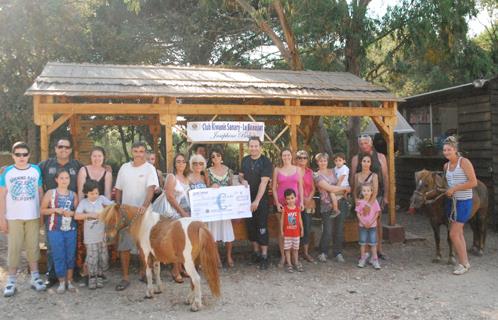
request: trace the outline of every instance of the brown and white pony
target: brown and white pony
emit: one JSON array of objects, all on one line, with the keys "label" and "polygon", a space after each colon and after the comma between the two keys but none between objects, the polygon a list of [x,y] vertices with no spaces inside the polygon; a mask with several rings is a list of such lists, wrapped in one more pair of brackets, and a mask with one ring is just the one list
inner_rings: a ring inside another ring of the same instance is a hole
[{"label": "brown and white pony", "polygon": [[[416,209],[423,208],[430,220],[431,226],[433,230],[436,247],[436,256],[432,262],[438,262],[441,260],[440,239],[440,226],[444,224],[447,228],[449,224],[448,218],[444,210],[444,202],[447,198],[445,194],[448,187],[443,172],[439,172],[424,170],[415,172],[415,178],[416,188],[413,193],[411,198],[409,212],[414,213]],[[473,231],[473,244],[471,250],[473,254],[481,256],[483,253],[486,237],[488,210],[488,191],[486,186],[482,182],[478,180],[478,185],[473,190],[473,199],[472,216],[469,222]],[[455,261],[453,254],[448,228],[449,263],[454,263]]]},{"label": "brown and white pony", "polygon": [[[212,294],[216,297],[220,297],[220,281],[218,271],[218,257],[216,245],[211,234],[203,222],[188,218],[183,218],[176,220],[165,218],[155,212],[149,207],[143,215],[139,214],[137,207],[115,204],[105,208],[100,218],[106,224],[106,232],[108,239],[115,239],[118,232],[124,228],[129,228],[130,234],[139,245],[146,270],[147,283],[146,298],[152,298],[153,293],[161,293],[160,264],[182,263],[190,277],[192,290],[187,299],[187,303],[191,305],[191,311],[197,311],[202,307],[200,275],[195,268],[200,265],[209,285]],[[153,286],[151,265],[153,265],[156,279],[155,291]]]}]

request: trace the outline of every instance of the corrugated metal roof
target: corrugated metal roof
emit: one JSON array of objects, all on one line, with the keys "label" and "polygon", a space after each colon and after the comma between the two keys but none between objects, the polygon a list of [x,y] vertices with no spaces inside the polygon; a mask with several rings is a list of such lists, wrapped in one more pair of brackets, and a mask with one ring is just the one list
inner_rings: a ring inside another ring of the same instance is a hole
[{"label": "corrugated metal roof", "polygon": [[[395,133],[412,133],[416,131],[413,128],[407,121],[399,111],[397,111],[397,121],[396,126],[394,130]],[[374,135],[379,132],[376,126],[372,120],[370,119],[368,124],[366,128],[362,131],[362,134]]]},{"label": "corrugated metal roof", "polygon": [[295,99],[363,101],[401,101],[396,97],[384,88],[370,83],[350,73],[334,72],[271,70],[235,69],[212,67],[149,66],[129,65],[79,64],[49,62],[30,88],[26,91],[27,95],[102,96],[171,96],[181,98],[285,98]]}]

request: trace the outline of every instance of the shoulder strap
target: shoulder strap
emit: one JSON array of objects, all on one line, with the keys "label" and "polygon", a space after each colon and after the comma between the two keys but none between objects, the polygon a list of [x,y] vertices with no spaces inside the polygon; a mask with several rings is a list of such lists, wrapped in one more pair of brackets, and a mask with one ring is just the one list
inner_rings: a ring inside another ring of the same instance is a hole
[{"label": "shoulder strap", "polygon": [[375,172],[371,172],[364,181],[364,182],[368,182],[374,173]]},{"label": "shoulder strap", "polygon": [[86,174],[86,180],[91,179],[90,174],[89,176],[89,172],[87,166],[84,166],[84,167]]}]

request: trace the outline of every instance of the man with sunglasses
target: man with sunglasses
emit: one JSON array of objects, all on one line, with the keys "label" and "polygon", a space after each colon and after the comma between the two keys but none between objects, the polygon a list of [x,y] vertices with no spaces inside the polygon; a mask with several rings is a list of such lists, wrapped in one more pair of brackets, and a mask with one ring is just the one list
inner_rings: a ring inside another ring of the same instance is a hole
[{"label": "man with sunglasses", "polygon": [[39,209],[42,192],[42,180],[40,168],[29,163],[29,148],[25,142],[16,142],[12,148],[12,157],[15,163],[5,168],[0,176],[0,231],[8,235],[8,246],[7,261],[9,274],[4,291],[4,297],[12,297],[17,290],[16,285],[16,274],[21,258],[21,252],[24,246],[31,273],[31,287],[37,291],[44,291],[46,287],[40,276],[38,271],[39,249],[39,228],[40,218]]},{"label": "man with sunglasses", "polygon": [[[39,163],[42,174],[43,182],[43,191],[45,192],[48,190],[57,188],[57,184],[55,180],[55,176],[59,169],[63,169],[68,170],[70,177],[69,189],[77,194],[77,176],[82,164],[77,160],[71,158],[72,150],[72,142],[69,137],[65,137],[58,140],[55,146],[55,158],[50,158]],[[50,287],[58,282],[52,260],[49,253],[50,249],[47,242],[47,269],[48,267],[46,286]],[[81,252],[80,248],[78,261],[82,261]],[[78,270],[74,270],[75,277],[79,275]]]},{"label": "man with sunglasses", "polygon": [[[370,155],[372,160],[371,167],[371,171],[377,174],[379,181],[379,186],[377,199],[382,209],[386,208],[388,204],[389,185],[387,161],[385,155],[376,151],[373,144],[373,140],[371,136],[364,134],[358,137],[358,143],[360,152],[352,158],[351,165],[351,170],[354,172],[359,172],[363,169],[360,161],[364,155]],[[378,241],[378,257],[384,260],[387,258],[382,251],[382,241]],[[378,223],[378,238],[382,240],[382,227],[381,223]],[[350,174],[350,184],[354,176],[354,174]]]},{"label": "man with sunglasses", "polygon": [[[150,205],[156,188],[159,184],[157,173],[155,167],[146,160],[146,144],[140,141],[133,143],[131,150],[133,160],[122,165],[118,173],[115,187],[116,189],[116,203],[129,205],[139,207],[139,213],[143,214]],[[124,290],[129,286],[129,266],[131,254],[138,254],[137,247],[127,228],[120,230],[119,236],[118,249],[120,257],[122,272],[122,279],[115,288],[117,292]]]}]

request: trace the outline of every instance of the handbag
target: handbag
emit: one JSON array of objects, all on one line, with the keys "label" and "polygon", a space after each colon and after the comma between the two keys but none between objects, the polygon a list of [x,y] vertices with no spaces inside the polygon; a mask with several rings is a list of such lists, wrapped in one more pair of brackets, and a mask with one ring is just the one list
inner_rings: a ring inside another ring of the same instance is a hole
[{"label": "handbag", "polygon": [[156,200],[152,202],[152,210],[157,213],[164,217],[169,218],[176,219],[180,217],[180,216],[177,212],[171,205],[167,199],[166,194],[163,192],[162,194],[158,196]]}]

